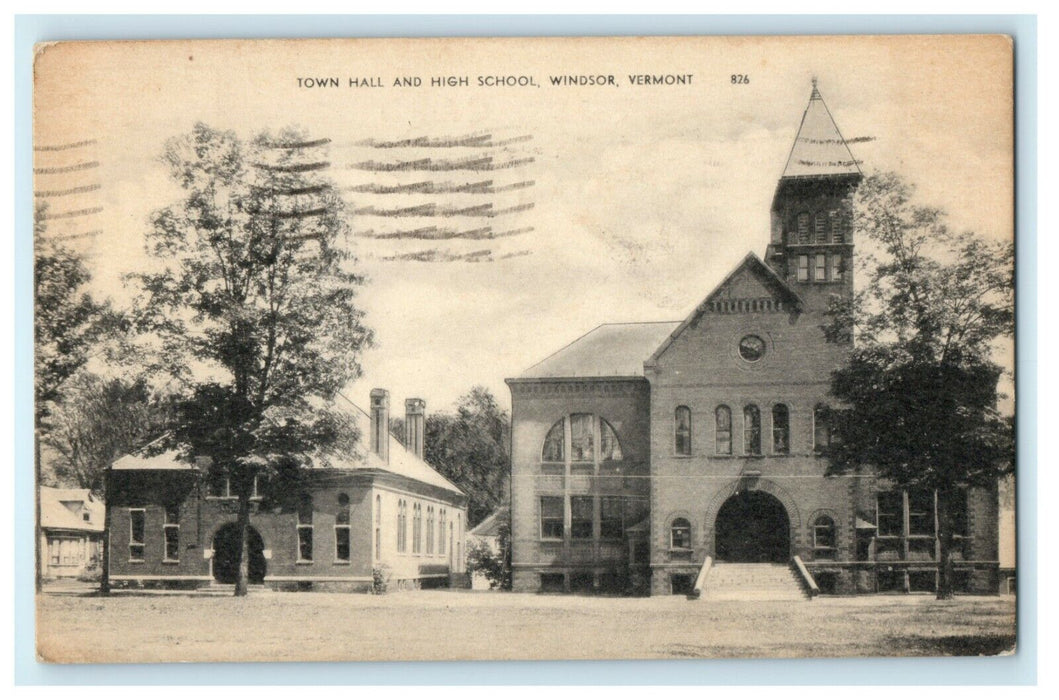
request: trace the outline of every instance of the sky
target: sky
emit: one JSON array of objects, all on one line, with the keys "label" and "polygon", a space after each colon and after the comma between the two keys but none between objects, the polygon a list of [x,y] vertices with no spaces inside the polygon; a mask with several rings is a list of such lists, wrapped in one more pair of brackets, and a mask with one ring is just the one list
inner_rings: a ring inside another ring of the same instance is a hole
[{"label": "sky", "polygon": [[[823,98],[864,171],[894,170],[916,184],[923,202],[947,210],[951,226],[1008,241],[1013,235],[1013,129],[1010,43],[999,37],[716,37],[679,39],[413,40],[80,43],[39,47],[35,70],[35,192],[50,205],[48,235],[61,236],[87,254],[95,292],[121,306],[132,300],[122,276],[152,264],[143,247],[150,214],[180,197],[159,159],[167,139],[187,132],[198,120],[245,136],[294,124],[331,143],[321,149],[352,213],[349,245],[366,280],[359,299],[377,343],[362,355],[363,376],[343,393],[364,407],[371,387],[389,388],[392,407],[413,396],[427,400],[428,410],[446,410],[474,385],[485,385],[506,408],[511,399],[504,381],[602,323],[682,320],[749,251],[762,256],[769,237],[769,206],[816,77]],[[614,84],[552,86],[550,76],[612,76]],[[435,76],[467,76],[469,85],[430,86]],[[673,76],[673,84],[636,84],[641,76]],[[515,85],[478,85],[478,77],[510,79]],[[324,78],[325,87],[307,87],[305,78]]]}]

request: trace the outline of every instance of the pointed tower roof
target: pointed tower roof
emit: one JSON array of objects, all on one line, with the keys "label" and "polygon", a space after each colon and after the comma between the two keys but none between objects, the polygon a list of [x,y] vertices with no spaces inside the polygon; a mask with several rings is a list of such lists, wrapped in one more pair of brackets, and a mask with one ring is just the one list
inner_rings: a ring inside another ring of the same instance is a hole
[{"label": "pointed tower roof", "polygon": [[861,174],[860,169],[845,140],[841,134],[819,92],[814,77],[811,96],[802,118],[801,124],[788,158],[782,177],[787,178],[813,177],[834,175]]}]

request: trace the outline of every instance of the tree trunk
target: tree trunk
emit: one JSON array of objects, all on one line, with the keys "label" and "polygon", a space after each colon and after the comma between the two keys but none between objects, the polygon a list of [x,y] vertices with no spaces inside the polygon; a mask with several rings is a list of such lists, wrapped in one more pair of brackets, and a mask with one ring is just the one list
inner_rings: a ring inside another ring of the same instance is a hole
[{"label": "tree trunk", "polygon": [[234,596],[246,596],[248,592],[249,558],[249,548],[248,541],[250,506],[248,489],[240,488],[238,494],[238,508],[237,525],[240,535],[240,547],[238,571]]},{"label": "tree trunk", "polygon": [[941,600],[952,599],[954,595],[954,574],[952,557],[953,543],[953,534],[951,512],[951,505],[954,494],[947,489],[938,489],[937,494],[937,512],[939,547],[938,580],[936,599]]},{"label": "tree trunk", "polygon": [[107,596],[110,592],[110,544],[111,522],[111,502],[112,498],[111,487],[111,478],[109,468],[103,474],[104,508],[104,523],[100,589],[101,595]]},{"label": "tree trunk", "polygon": [[35,505],[35,589],[38,594],[42,592],[43,582],[43,574],[42,559],[43,555],[41,519],[41,470],[40,429],[40,422],[38,418],[36,428],[34,432],[35,462],[35,475],[34,479]]}]

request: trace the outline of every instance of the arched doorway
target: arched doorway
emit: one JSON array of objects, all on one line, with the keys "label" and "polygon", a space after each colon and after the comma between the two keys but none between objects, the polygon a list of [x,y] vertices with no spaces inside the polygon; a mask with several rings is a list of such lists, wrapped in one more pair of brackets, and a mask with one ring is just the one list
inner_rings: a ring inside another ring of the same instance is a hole
[{"label": "arched doorway", "polygon": [[763,491],[748,491],[744,490],[729,497],[718,511],[715,527],[715,551],[717,560],[726,562],[783,563],[790,559],[790,522],[786,509],[777,498]]},{"label": "arched doorway", "polygon": [[[220,583],[234,584],[238,576],[240,545],[240,533],[236,523],[228,523],[219,529],[214,536],[213,547],[212,568],[214,579]],[[249,558],[248,565],[248,582],[252,584],[263,583],[266,570],[263,540],[255,528],[249,526],[248,531]]]}]

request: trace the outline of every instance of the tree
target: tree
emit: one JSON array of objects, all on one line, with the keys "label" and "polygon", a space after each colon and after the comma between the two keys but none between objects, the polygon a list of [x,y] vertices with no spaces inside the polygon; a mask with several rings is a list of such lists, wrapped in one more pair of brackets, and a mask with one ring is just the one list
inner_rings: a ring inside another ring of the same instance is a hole
[{"label": "tree", "polygon": [[90,275],[81,255],[46,234],[47,207],[39,203],[35,209],[34,232],[34,365],[35,375],[34,392],[36,545],[36,590],[40,592],[42,584],[39,487],[41,483],[41,441],[49,429],[48,421],[54,402],[60,397],[63,384],[88,362],[94,344],[105,325],[103,321],[109,312],[108,307],[95,301],[86,290]]},{"label": "tree", "polygon": [[189,133],[167,141],[162,161],[184,193],[182,199],[154,214],[146,243],[159,268],[135,276],[142,288],[140,323],[160,351],[154,364],[180,378],[188,387],[178,402],[168,442],[180,447],[184,459],[206,462],[214,472],[224,472],[236,497],[242,546],[235,595],[247,594],[249,504],[257,476],[298,479],[308,467],[327,467],[330,455],[355,449],[358,436],[352,417],[333,406],[334,395],[360,374],[359,354],[372,340],[354,299],[362,279],[352,271],[353,258],[346,248],[348,231],[345,206],[325,173],[328,163],[322,159],[327,140],[310,140],[306,133],[290,127],[276,134],[262,133],[248,141],[200,123]]},{"label": "tree", "polygon": [[495,549],[485,541],[480,540],[468,546],[467,553],[467,569],[472,572],[481,572],[489,582],[491,589],[510,590],[512,582],[510,511],[506,508],[502,508],[498,511],[497,538]]},{"label": "tree", "polygon": [[435,413],[427,416],[425,430],[425,460],[468,495],[468,525],[473,526],[486,518],[506,500],[507,477],[509,470],[508,440],[510,425],[508,413],[501,409],[492,393],[484,387],[476,386],[458,400],[455,414]]},{"label": "tree", "polygon": [[832,416],[836,434],[830,450],[833,473],[850,472],[864,465],[901,488],[936,492],[939,548],[939,600],[953,596],[953,528],[958,512],[957,502],[969,488],[995,488],[1000,477],[1014,469],[1013,422],[998,413],[998,385],[1004,369],[993,360],[1000,339],[1014,335],[1014,248],[1012,243],[990,242],[972,233],[955,234],[946,227],[942,211],[914,204],[914,188],[894,174],[875,174],[863,180],[854,198],[854,225],[867,279],[853,298],[833,300],[826,335],[835,341],[857,340],[847,365],[833,374],[831,392],[843,405]]},{"label": "tree", "polygon": [[151,392],[144,377],[131,381],[121,378],[107,379],[82,370],[65,384],[62,397],[53,410],[43,442],[55,453],[51,463],[52,472],[61,483],[89,490],[103,496],[105,471],[115,459],[139,448],[163,431],[167,423],[169,404],[165,396]]}]

